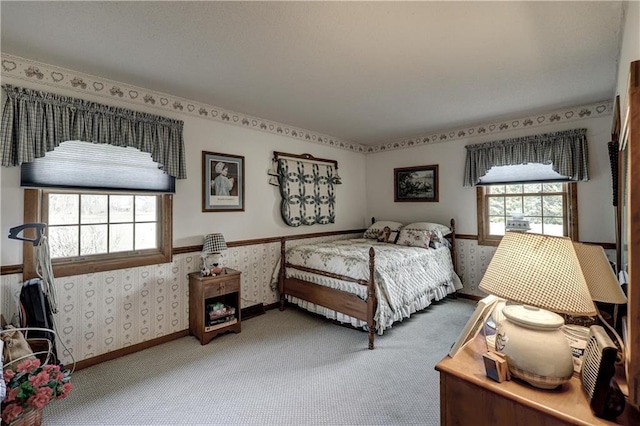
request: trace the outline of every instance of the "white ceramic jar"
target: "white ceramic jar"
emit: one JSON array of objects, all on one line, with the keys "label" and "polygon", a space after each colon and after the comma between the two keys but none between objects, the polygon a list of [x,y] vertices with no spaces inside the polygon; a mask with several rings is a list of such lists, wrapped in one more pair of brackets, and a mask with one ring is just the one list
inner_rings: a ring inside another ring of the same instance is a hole
[{"label": "white ceramic jar", "polygon": [[525,381],[536,387],[544,389],[553,389],[569,380],[572,376],[574,371],[571,351],[567,340],[560,328],[564,323],[563,318],[555,313],[534,307],[519,305],[507,305],[501,310],[504,317],[497,329],[496,349],[506,355],[509,370],[512,375]]}]

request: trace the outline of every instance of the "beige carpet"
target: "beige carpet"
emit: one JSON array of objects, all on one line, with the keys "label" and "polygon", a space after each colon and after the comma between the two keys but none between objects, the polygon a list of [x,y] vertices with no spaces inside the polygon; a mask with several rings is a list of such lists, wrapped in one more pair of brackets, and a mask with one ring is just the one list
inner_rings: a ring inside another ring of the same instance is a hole
[{"label": "beige carpet", "polygon": [[44,413],[44,425],[371,425],[439,425],[439,377],[433,366],[444,356],[473,311],[476,302],[463,299],[446,299],[433,305],[376,337],[376,350],[367,350],[367,333],[336,325],[330,321],[291,307],[283,312],[275,310],[243,322],[241,334],[224,334],[203,347],[196,338],[190,336],[76,372],[72,378],[75,388],[69,398],[48,404]]}]

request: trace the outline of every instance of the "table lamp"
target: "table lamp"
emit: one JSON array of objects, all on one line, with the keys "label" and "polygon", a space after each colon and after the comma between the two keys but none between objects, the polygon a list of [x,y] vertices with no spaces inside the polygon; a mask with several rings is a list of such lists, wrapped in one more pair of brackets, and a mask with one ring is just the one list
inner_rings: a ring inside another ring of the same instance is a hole
[{"label": "table lamp", "polygon": [[[627,302],[627,299],[606,256],[603,247],[596,245],[590,245],[574,242],[574,246],[579,262],[593,301],[612,304],[616,305],[614,313],[614,322],[616,315],[618,304],[623,304]],[[621,352],[624,356],[624,346],[623,341],[615,330],[602,316],[596,306],[597,315],[600,320],[612,333],[616,337],[621,348]]]},{"label": "table lamp", "polygon": [[564,323],[564,319],[556,313],[591,316],[597,314],[573,244],[569,238],[517,232],[506,232],[491,261],[478,287],[486,292],[516,303],[505,306],[502,311],[504,318],[498,326],[496,336],[496,349],[505,354],[511,375],[521,379],[538,388],[553,389],[569,380],[574,372],[572,354],[566,338],[560,328]]},{"label": "table lamp", "polygon": [[[221,272],[220,268],[218,267],[222,251],[228,249],[224,238],[221,233],[213,233],[205,236],[201,256],[203,260],[203,268],[208,269],[213,268],[213,273],[217,274]],[[207,260],[209,255],[212,255],[213,261],[212,266],[207,265]]]}]

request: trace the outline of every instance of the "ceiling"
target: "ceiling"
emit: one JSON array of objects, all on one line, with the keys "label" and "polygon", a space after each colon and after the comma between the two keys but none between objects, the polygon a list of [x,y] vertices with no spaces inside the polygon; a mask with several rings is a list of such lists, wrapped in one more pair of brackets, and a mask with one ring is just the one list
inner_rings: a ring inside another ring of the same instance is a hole
[{"label": "ceiling", "polygon": [[14,2],[0,1],[2,52],[239,112],[367,145],[373,145],[432,132],[609,100],[614,98],[623,8],[621,2],[176,2]]}]

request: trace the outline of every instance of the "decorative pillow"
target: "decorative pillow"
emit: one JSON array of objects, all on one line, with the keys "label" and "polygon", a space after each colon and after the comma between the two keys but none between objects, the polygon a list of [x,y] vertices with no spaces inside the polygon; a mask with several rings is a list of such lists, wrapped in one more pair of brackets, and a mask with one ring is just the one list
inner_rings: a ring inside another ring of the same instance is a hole
[{"label": "decorative pillow", "polygon": [[403,228],[405,229],[424,230],[433,231],[438,230],[445,236],[451,233],[451,229],[444,225],[436,223],[424,222],[416,222],[405,225]]},{"label": "decorative pillow", "polygon": [[403,225],[402,223],[390,221],[377,221],[368,228],[365,232],[362,238],[373,239],[377,239],[381,231],[383,231],[385,227],[389,227],[392,233],[394,232],[398,232]]},{"label": "decorative pillow", "polygon": [[442,233],[439,229],[435,229],[437,230],[429,231],[427,232],[431,232],[431,237],[430,246],[433,248],[447,247],[450,248],[451,244],[448,239],[445,238]]},{"label": "decorative pillow", "polygon": [[429,248],[430,238],[431,236],[430,231],[425,230],[421,230],[407,229],[404,228],[400,230],[398,239],[396,244],[400,245],[416,247]]}]

